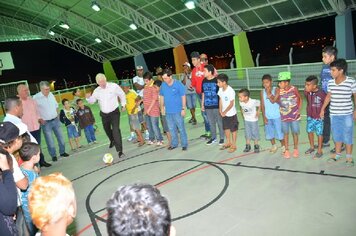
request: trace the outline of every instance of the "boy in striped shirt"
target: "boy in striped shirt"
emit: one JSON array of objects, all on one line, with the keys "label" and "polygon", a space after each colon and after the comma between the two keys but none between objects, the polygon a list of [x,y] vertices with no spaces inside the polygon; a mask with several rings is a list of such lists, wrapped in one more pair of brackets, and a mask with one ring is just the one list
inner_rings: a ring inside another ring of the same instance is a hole
[{"label": "boy in striped shirt", "polygon": [[326,106],[330,103],[331,128],[335,144],[336,152],[335,156],[328,159],[328,162],[334,162],[342,159],[341,150],[342,143],[346,143],[346,165],[350,167],[355,165],[352,158],[353,136],[354,120],[356,120],[356,114],[353,107],[351,96],[353,95],[354,103],[356,103],[356,83],[353,78],[346,76],[347,70],[347,63],[345,59],[338,59],[330,64],[331,72],[333,79],[328,82],[328,93],[325,99],[320,115],[323,119]]}]

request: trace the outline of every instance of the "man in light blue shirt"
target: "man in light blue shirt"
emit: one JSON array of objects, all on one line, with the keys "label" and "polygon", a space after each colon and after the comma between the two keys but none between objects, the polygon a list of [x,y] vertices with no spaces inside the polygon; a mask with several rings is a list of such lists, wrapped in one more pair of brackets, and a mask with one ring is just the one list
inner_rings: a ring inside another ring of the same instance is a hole
[{"label": "man in light blue shirt", "polygon": [[41,91],[34,95],[33,99],[37,102],[38,108],[39,113],[41,118],[39,119],[43,132],[45,136],[45,141],[46,141],[49,153],[51,156],[53,161],[57,161],[56,151],[52,134],[53,131],[58,141],[59,148],[59,152],[61,157],[65,157],[69,156],[65,151],[65,145],[62,131],[60,122],[58,118],[58,104],[54,96],[50,91],[49,83],[46,81],[40,81],[40,87]]}]

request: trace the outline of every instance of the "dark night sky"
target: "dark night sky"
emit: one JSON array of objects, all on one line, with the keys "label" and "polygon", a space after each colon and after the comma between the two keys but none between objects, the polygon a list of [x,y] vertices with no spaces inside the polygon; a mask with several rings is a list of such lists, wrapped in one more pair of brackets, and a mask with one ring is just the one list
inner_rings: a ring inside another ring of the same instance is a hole
[{"label": "dark night sky", "polygon": [[[36,40],[34,41],[20,42],[0,43],[0,52],[11,51],[16,69],[4,71],[0,77],[1,83],[26,79],[31,83],[43,80],[56,80],[60,83],[64,78],[68,81],[80,81],[78,85],[88,83],[88,75],[94,78],[95,74],[102,71],[102,65],[90,58],[64,46],[48,40]],[[335,35],[334,22],[334,16],[309,21],[256,31],[247,33],[247,34],[254,59],[258,52],[261,53],[260,62],[260,66],[265,65],[288,64],[288,53],[292,43],[300,40],[304,41],[323,36],[329,37]],[[185,48],[188,58],[191,51],[197,51],[206,53],[210,56],[215,55],[221,55],[228,52],[233,53],[233,49],[232,36],[193,44],[185,45]],[[172,49],[168,49],[161,51],[143,55],[149,68],[152,72],[156,66],[174,65]],[[317,47],[301,48],[294,48],[294,63],[321,61],[321,45]],[[134,62],[132,57],[112,62],[114,68],[119,78],[122,77],[124,71],[132,71],[134,68]],[[280,51],[275,51],[274,48],[278,45],[281,45]],[[356,15],[354,10],[353,17],[355,19]]]}]

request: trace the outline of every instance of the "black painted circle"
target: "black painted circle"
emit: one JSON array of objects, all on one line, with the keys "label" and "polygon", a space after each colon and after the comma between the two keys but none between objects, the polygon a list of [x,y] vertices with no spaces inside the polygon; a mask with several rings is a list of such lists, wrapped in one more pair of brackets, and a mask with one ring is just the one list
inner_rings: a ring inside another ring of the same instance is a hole
[{"label": "black painted circle", "polygon": [[[99,230],[96,224],[96,220],[99,220],[103,222],[106,222],[106,220],[99,216],[94,213],[91,208],[89,203],[92,195],[99,186],[106,181],[112,177],[119,174],[132,169],[143,166],[157,163],[175,161],[183,162],[187,161],[192,162],[197,162],[201,164],[199,166],[203,164],[207,164],[214,167],[220,171],[223,174],[225,182],[223,187],[219,194],[216,197],[206,204],[198,209],[178,217],[173,218],[172,221],[174,221],[182,219],[195,214],[205,209],[217,201],[223,196],[227,189],[229,185],[229,178],[227,174],[223,169],[212,162],[195,160],[191,159],[170,159],[168,160],[163,160],[155,161],[144,163],[127,168],[111,175],[101,181],[95,186],[93,188],[88,195],[86,201],[86,208],[92,223],[95,231],[98,233],[97,231]],[[170,179],[171,178],[169,178],[161,182],[164,182]],[[184,171],[186,172],[190,171],[191,169],[188,170],[188,171]],[[184,173],[184,172],[179,174],[179,175]],[[194,167],[195,168],[198,166]],[[102,209],[103,210],[106,208]]]}]

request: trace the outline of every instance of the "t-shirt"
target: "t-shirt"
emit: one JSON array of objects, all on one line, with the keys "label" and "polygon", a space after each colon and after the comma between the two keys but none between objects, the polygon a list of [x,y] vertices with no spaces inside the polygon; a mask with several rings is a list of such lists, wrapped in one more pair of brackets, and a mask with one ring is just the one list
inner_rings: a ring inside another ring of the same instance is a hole
[{"label": "t-shirt", "polygon": [[290,122],[298,120],[300,120],[300,111],[298,105],[298,98],[296,92],[297,88],[293,86],[290,87],[290,88],[286,90],[284,89],[280,89],[280,94],[279,98],[280,98],[279,102],[280,106],[281,120],[285,122]]},{"label": "t-shirt", "polygon": [[[145,86],[143,100],[144,108],[148,115],[152,117],[158,117],[160,116],[159,103],[159,93],[157,89],[152,85],[153,84],[153,80],[151,85],[147,86]],[[148,109],[151,105],[153,101],[154,103],[154,104],[149,112],[148,113]]]},{"label": "t-shirt", "polygon": [[256,117],[256,112],[257,114],[256,107],[260,107],[260,101],[255,99],[249,98],[249,99],[246,103],[244,102],[239,102],[240,105],[243,112],[243,114],[245,121],[248,121],[253,122],[258,121],[258,117]]},{"label": "t-shirt", "polygon": [[[262,93],[264,104],[265,117],[268,119],[280,119],[281,115],[280,116],[280,111],[279,104],[277,103],[273,103],[268,99],[266,89],[264,89],[263,88]],[[273,87],[271,92],[273,96],[276,92],[276,87]]]},{"label": "t-shirt", "polygon": [[125,95],[126,97],[126,108],[128,115],[135,114],[139,113],[138,112],[138,111],[137,107],[133,113],[132,110],[135,107],[136,103],[136,98],[138,97],[137,93],[133,90],[129,90],[129,92]]},{"label": "t-shirt", "polygon": [[215,109],[219,108],[219,99],[218,92],[219,88],[217,85],[217,79],[215,78],[209,80],[205,78],[202,83],[202,93],[204,93],[204,105],[205,109]]},{"label": "t-shirt", "polygon": [[[137,83],[142,86],[143,86],[145,85],[143,77],[135,76],[133,79],[133,84]],[[143,88],[142,90],[138,90],[136,91],[137,93],[140,97],[143,97]]]},{"label": "t-shirt", "polygon": [[197,95],[202,93],[202,83],[204,79],[204,63],[202,63],[198,66],[193,68],[191,76],[192,82],[192,84],[191,84],[196,90]]},{"label": "t-shirt", "polygon": [[334,78],[333,80],[329,80],[328,85],[328,93],[331,93],[330,108],[330,114],[333,115],[348,115],[353,113],[353,105],[352,100],[351,98],[354,93],[356,93],[356,83],[354,79],[350,77],[346,77],[346,78],[342,83],[338,84],[336,84]]},{"label": "t-shirt", "polygon": [[324,102],[326,95],[323,91],[319,89],[318,91],[314,92],[308,92],[304,91],[304,94],[307,100],[307,116],[312,118],[315,119],[320,119],[320,112]]},{"label": "t-shirt", "polygon": [[330,67],[330,65],[325,64],[322,66],[321,75],[320,73],[321,82],[320,80],[321,84],[322,92],[323,90],[325,94],[326,93],[328,92],[328,84],[329,80],[332,80],[331,72]]},{"label": "t-shirt", "polygon": [[160,90],[160,95],[164,97],[164,102],[165,110],[166,114],[170,114],[179,113],[182,111],[182,97],[185,96],[185,90],[184,86],[180,81],[174,80],[173,79],[173,84],[169,86],[166,82],[163,82],[161,87]]},{"label": "t-shirt", "polygon": [[[18,163],[15,158],[12,154],[9,155],[12,157],[13,167],[13,173],[14,181],[15,183],[21,180],[25,177],[18,164]],[[17,188],[18,194],[18,196],[21,196],[21,192],[19,188]],[[18,206],[22,205],[21,204],[18,198]]]},{"label": "t-shirt", "polygon": [[233,106],[226,114],[227,117],[231,117],[235,115],[236,115],[235,98],[235,92],[232,88],[229,84],[224,92],[223,88],[219,88],[218,95],[220,98],[222,105],[222,112],[224,112],[228,106],[229,106],[231,101],[234,101],[234,105]]}]

